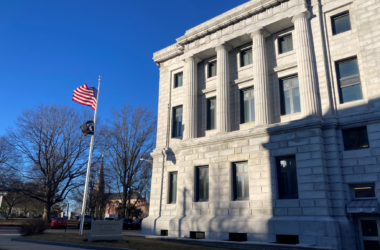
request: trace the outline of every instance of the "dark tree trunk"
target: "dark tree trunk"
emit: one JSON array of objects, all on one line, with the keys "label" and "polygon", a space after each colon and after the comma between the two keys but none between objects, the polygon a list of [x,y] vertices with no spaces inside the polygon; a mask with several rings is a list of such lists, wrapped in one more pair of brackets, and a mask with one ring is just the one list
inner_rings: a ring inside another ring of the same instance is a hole
[{"label": "dark tree trunk", "polygon": [[124,186],[123,190],[122,205],[123,206],[122,213],[122,217],[124,218],[129,218],[129,214],[128,217],[126,217],[126,200],[127,202],[126,195],[126,189]]},{"label": "dark tree trunk", "polygon": [[8,212],[6,218],[7,221],[11,213],[13,206],[14,205],[11,205],[7,204],[9,205]]},{"label": "dark tree trunk", "polygon": [[51,205],[52,207],[51,203],[47,202],[46,204],[45,202],[44,208],[44,212],[42,218],[46,223],[50,223],[51,221],[51,215],[50,217],[51,209]]}]

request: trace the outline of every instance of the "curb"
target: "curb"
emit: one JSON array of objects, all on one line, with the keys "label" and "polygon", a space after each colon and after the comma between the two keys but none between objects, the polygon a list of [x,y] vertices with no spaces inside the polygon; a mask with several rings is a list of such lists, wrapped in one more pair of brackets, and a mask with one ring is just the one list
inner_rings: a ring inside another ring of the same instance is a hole
[{"label": "curb", "polygon": [[86,245],[71,243],[55,242],[51,241],[33,240],[16,238],[12,238],[11,241],[23,242],[28,243],[33,243],[47,245],[53,245],[67,247],[71,247],[87,249],[106,250],[133,250],[135,249],[123,248],[108,247],[100,246],[94,246]]}]

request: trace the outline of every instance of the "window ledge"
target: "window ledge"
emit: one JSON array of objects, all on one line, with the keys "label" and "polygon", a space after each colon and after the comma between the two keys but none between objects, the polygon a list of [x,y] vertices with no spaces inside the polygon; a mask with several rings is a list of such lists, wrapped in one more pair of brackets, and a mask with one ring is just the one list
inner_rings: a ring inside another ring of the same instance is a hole
[{"label": "window ledge", "polygon": [[291,51],[279,54],[277,54],[276,59],[281,59],[281,58],[296,54],[295,50],[294,49]]},{"label": "window ledge", "polygon": [[218,76],[214,76],[212,77],[207,77],[206,82],[212,81],[216,79],[217,77]]},{"label": "window ledge", "polygon": [[217,129],[212,129],[214,130],[206,130],[205,133],[206,138],[207,137],[212,136],[218,133]]},{"label": "window ledge", "polygon": [[239,124],[239,130],[242,130],[251,128],[255,127],[255,122],[253,122],[255,121],[251,122]]},{"label": "window ledge", "polygon": [[351,30],[347,31],[337,34],[335,34],[335,35],[331,33],[331,37],[334,39],[339,39],[345,36],[349,36],[352,35],[352,27]]},{"label": "window ledge", "polygon": [[242,66],[239,66],[238,70],[239,71],[237,72],[242,71],[251,67],[253,67],[253,63],[250,64],[245,66],[240,67]]},{"label": "window ledge", "polygon": [[297,113],[285,114],[281,114],[280,117],[284,117],[282,118],[289,117],[299,115],[303,114],[301,113],[303,112],[295,112]]},{"label": "window ledge", "polygon": [[250,76],[249,76],[237,79],[233,81],[230,81],[231,86],[232,85],[236,85],[235,84],[237,85],[245,82],[250,81],[254,79],[253,76],[254,75]]},{"label": "window ledge", "polygon": [[182,140],[182,136],[177,136],[179,137],[171,137],[171,139],[178,140]]},{"label": "window ledge", "polygon": [[353,107],[357,107],[358,105],[362,105],[367,104],[367,101],[364,99],[359,99],[361,100],[357,100],[345,103],[339,103],[338,105],[338,109],[344,109]]}]

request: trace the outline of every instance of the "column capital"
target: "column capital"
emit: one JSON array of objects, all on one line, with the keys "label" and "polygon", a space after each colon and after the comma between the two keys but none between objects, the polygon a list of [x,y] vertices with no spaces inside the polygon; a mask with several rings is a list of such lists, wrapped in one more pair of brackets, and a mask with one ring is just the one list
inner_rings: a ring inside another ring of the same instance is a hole
[{"label": "column capital", "polygon": [[297,19],[302,18],[304,18],[309,19],[311,15],[309,11],[305,11],[303,12],[302,12],[293,16],[291,21],[294,23]]},{"label": "column capital", "polygon": [[225,43],[219,45],[215,47],[216,52],[217,51],[221,49],[223,49],[229,51],[232,49],[232,46],[229,44],[225,42]]},{"label": "column capital", "polygon": [[254,36],[259,35],[264,35],[262,36],[267,37],[271,34],[263,27],[258,28],[256,31],[247,34],[253,39]]},{"label": "column capital", "polygon": [[194,55],[192,55],[183,60],[187,63],[189,62],[193,62],[198,63],[202,61],[200,58]]}]

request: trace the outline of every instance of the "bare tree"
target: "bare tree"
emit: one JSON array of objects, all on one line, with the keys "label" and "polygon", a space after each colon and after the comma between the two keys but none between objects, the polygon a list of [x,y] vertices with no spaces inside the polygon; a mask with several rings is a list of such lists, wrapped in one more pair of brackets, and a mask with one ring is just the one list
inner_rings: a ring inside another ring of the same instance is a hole
[{"label": "bare tree", "polygon": [[2,169],[2,165],[3,166],[12,159],[14,155],[14,151],[7,137],[3,136],[0,136],[0,170]]},{"label": "bare tree", "polygon": [[[31,109],[25,109],[17,119],[14,129],[9,130],[9,139],[13,147],[19,155],[21,155],[24,161],[23,168],[19,166],[11,166],[21,174],[25,183],[19,191],[28,196],[44,203],[44,211],[43,218],[46,222],[50,222],[50,215],[52,206],[64,200],[70,191],[80,186],[84,183],[79,180],[86,172],[87,155],[89,147],[89,138],[82,135],[81,131],[79,127],[92,116],[89,112],[79,112],[66,106],[56,105],[42,105]],[[96,161],[96,153],[93,161]]]},{"label": "bare tree", "polygon": [[112,119],[109,123],[109,126],[105,137],[109,147],[109,163],[113,169],[122,190],[121,198],[122,202],[122,217],[129,216],[134,206],[131,206],[131,201],[132,195],[136,196],[136,194],[141,195],[141,191],[146,183],[144,179],[150,179],[150,172],[145,169],[147,165],[145,161],[140,161],[140,158],[147,158],[155,146],[156,126],[156,117],[148,107],[139,106],[134,108],[126,103],[120,110],[112,109]]}]

